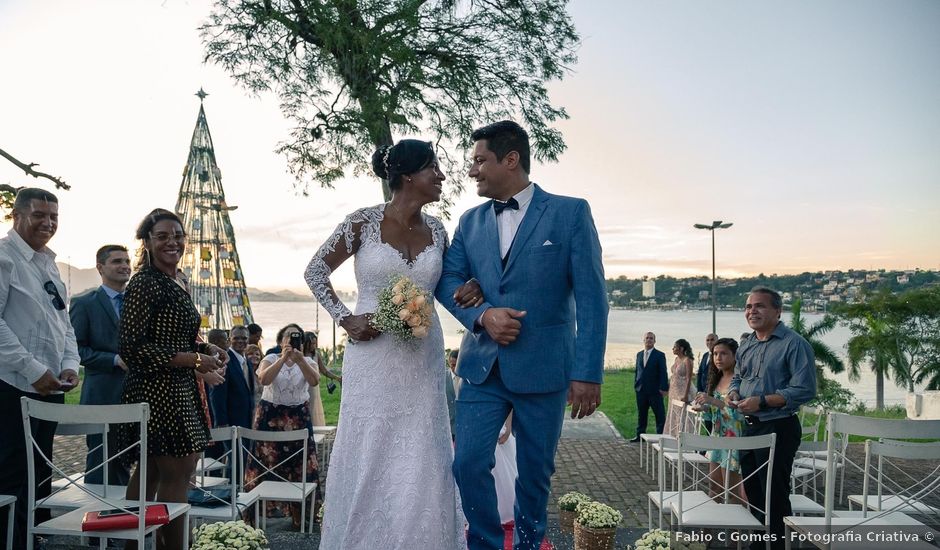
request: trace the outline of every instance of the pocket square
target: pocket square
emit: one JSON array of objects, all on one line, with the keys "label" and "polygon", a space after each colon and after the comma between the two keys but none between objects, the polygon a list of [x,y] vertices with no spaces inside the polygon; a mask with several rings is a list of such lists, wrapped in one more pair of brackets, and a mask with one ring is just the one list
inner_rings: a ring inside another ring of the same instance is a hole
[{"label": "pocket square", "polygon": [[550,246],[554,244],[550,240],[546,240],[542,245],[543,246]]}]

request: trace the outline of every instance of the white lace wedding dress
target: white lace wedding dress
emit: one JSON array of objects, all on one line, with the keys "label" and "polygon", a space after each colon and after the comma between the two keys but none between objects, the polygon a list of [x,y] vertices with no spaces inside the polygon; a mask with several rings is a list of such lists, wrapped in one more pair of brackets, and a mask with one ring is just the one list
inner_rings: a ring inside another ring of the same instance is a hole
[{"label": "white lace wedding dress", "polygon": [[[443,334],[436,313],[428,337],[405,344],[388,335],[346,346],[342,372],[343,378],[339,423],[329,466],[320,550],[367,550],[466,549],[463,515],[460,511],[451,467],[453,454],[444,387],[449,382],[444,365]],[[446,230],[437,218],[424,216],[433,234],[433,241],[411,264],[396,249],[382,241],[380,227],[385,205],[362,209],[348,216],[312,259],[305,274],[308,285],[325,309],[338,321],[351,313],[328,286],[330,271],[323,258],[342,245],[350,252],[358,232],[360,245],[354,259],[359,298],[354,313],[374,312],[379,294],[392,276],[401,273],[432,294],[441,273],[442,257],[447,241]]]}]

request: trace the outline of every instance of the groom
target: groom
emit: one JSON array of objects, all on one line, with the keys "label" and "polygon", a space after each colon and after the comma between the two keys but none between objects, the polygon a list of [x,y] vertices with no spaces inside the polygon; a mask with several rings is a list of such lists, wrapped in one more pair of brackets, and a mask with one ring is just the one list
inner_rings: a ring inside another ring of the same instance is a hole
[{"label": "groom", "polygon": [[[500,524],[492,469],[499,430],[508,414],[513,411],[519,476],[515,486],[515,550],[538,549],[545,533],[547,504],[566,401],[572,405],[572,418],[591,415],[600,403],[608,308],[600,245],[588,204],[584,200],[549,194],[529,180],[530,156],[527,132],[513,121],[501,121],[476,130],[471,136],[475,143],[469,176],[477,181],[477,194],[493,199],[467,211],[462,217],[444,261],[442,277],[436,291],[437,298],[467,329],[460,347],[457,373],[464,381],[456,405],[456,437],[454,471],[469,524],[468,545],[471,550],[502,550],[504,534]],[[472,277],[478,281],[486,301],[478,307],[461,309],[453,304],[457,288]]]}]

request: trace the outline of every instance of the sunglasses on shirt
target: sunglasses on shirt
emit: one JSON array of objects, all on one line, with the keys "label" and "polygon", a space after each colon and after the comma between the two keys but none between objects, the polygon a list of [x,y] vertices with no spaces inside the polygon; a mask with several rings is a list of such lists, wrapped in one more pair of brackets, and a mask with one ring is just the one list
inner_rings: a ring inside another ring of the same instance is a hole
[{"label": "sunglasses on shirt", "polygon": [[53,281],[49,280],[50,281],[45,282],[43,286],[44,290],[52,297],[52,301],[55,308],[60,311],[65,309],[66,306],[59,292],[57,287]]}]

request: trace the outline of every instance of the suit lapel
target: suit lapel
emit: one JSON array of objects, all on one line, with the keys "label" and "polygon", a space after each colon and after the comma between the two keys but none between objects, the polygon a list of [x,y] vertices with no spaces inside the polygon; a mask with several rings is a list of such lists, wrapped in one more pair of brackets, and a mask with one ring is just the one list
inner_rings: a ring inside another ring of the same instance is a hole
[{"label": "suit lapel", "polygon": [[241,363],[238,357],[232,349],[228,350],[229,360],[230,363],[234,362],[233,365],[238,366],[239,374],[238,378],[240,378],[242,384],[244,384],[246,388],[250,389],[252,388],[248,388],[248,381],[245,375],[245,367]]},{"label": "suit lapel", "polygon": [[527,242],[543,214],[546,208],[549,197],[538,185],[535,185],[534,192],[532,200],[520,225],[510,248],[509,257],[504,272],[508,272],[518,257],[524,249]]},{"label": "suit lapel", "polygon": [[108,317],[113,323],[115,327],[119,327],[119,321],[112,302],[105,291],[100,288],[96,292],[96,298],[99,304],[103,309]]}]

